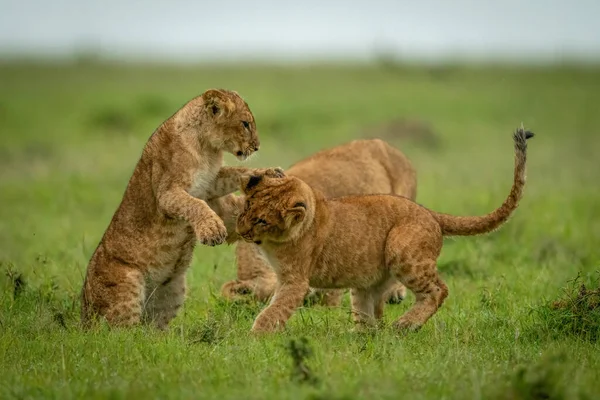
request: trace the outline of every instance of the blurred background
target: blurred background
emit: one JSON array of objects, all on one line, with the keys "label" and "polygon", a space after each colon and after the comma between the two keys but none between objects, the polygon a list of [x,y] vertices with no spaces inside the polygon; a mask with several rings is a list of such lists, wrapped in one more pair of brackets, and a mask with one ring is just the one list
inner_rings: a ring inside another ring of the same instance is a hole
[{"label": "blurred background", "polygon": [[[144,144],[155,128],[187,101],[213,86],[237,90],[248,102],[255,115],[263,147],[249,164],[288,166],[315,151],[357,138],[379,137],[404,150],[419,171],[419,202],[442,211],[456,213],[483,213],[498,205],[510,186],[512,174],[512,132],[521,122],[538,134],[531,145],[528,187],[522,207],[511,226],[497,235],[524,234],[537,252],[559,244],[588,255],[584,238],[598,234],[598,176],[600,80],[600,2],[591,0],[510,0],[490,2],[456,0],[343,2],[338,0],[293,2],[272,0],[212,2],[204,1],[148,1],[0,0],[0,182],[0,260],[25,270],[43,270],[41,281],[50,273],[75,293],[90,256],[116,208]],[[199,248],[201,262],[227,266],[193,273],[217,288],[233,271],[231,250]],[[464,243],[449,250],[454,260],[479,242]],[[573,272],[562,269],[556,282]],[[65,265],[73,266],[71,275],[62,274]]]},{"label": "blurred background", "polygon": [[40,1],[3,0],[0,18],[0,49],[4,55],[42,57],[50,59],[88,56],[114,60],[149,59],[172,62],[247,61],[369,60],[383,53],[409,61],[442,62],[446,61],[555,62],[567,59],[588,62],[598,61],[600,46],[600,28],[597,23],[600,4],[592,0],[533,0],[525,2],[514,0],[487,2],[459,0],[450,3],[442,0],[412,1],[375,0],[367,2],[327,1],[308,0],[301,2],[268,0],[215,2],[179,0],[120,1],[116,0],[80,2],[76,0]]}]

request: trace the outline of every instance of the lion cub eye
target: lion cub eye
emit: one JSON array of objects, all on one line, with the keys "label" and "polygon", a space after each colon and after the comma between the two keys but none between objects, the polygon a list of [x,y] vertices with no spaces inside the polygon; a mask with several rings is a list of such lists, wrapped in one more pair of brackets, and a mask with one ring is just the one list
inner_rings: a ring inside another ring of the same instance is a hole
[{"label": "lion cub eye", "polygon": [[248,121],[242,121],[242,123],[244,127],[244,128],[249,129],[250,126]]}]

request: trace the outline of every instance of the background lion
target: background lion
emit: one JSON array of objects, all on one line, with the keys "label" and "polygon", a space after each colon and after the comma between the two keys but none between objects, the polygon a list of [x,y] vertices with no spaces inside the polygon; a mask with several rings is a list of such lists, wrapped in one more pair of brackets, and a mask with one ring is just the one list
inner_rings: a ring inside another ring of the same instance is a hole
[{"label": "background lion", "polygon": [[[408,159],[402,152],[379,139],[357,140],[329,149],[321,151],[293,165],[286,171],[286,175],[298,177],[330,198],[351,195],[379,193],[401,195],[415,201],[417,183],[415,170]],[[273,295],[277,282],[277,276],[256,244],[239,241],[236,246],[237,279],[225,283],[221,290],[223,296],[230,298],[245,294],[251,294],[260,301],[266,301]],[[312,290],[309,300],[332,306],[339,305],[343,290]],[[391,302],[401,302],[406,293],[406,288],[399,283],[390,288],[385,298]]]}]

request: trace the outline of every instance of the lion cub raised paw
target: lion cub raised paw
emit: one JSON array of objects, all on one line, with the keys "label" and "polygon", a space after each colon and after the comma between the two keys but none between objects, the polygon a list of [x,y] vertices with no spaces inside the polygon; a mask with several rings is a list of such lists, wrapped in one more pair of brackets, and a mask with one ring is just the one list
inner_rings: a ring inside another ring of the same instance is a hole
[{"label": "lion cub raised paw", "polygon": [[200,243],[204,245],[213,246],[225,243],[228,235],[228,232],[224,223],[217,215],[215,212],[213,215],[204,219],[201,223],[194,226],[194,231]]}]

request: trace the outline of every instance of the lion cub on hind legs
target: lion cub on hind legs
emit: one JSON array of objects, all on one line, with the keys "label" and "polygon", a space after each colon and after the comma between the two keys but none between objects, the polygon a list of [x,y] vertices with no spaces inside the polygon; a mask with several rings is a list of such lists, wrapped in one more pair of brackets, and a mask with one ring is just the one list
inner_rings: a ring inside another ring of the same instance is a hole
[{"label": "lion cub on hind legs", "polygon": [[256,318],[252,330],[258,332],[272,331],[282,327],[302,301],[309,288],[351,288],[353,315],[357,325],[371,325],[382,318],[384,305],[383,294],[397,279],[416,295],[416,303],[393,324],[399,330],[417,330],[437,311],[448,295],[448,288],[438,274],[436,264],[446,235],[476,235],[491,232],[505,223],[518,205],[525,183],[527,141],[533,134],[520,128],[514,134],[515,161],[513,185],[507,198],[499,208],[485,216],[461,217],[435,212],[402,197],[391,195],[365,195],[326,199],[321,193],[295,177],[271,178],[260,175],[241,178],[241,188],[246,196],[246,206],[237,221],[237,231],[243,239],[260,245],[277,274],[278,286],[270,304]]},{"label": "lion cub on hind legs", "polygon": [[237,190],[241,175],[252,173],[282,176],[280,168],[255,170],[242,167],[222,167],[224,152],[229,152],[242,161],[260,148],[253,115],[246,103],[236,92],[212,89],[191,100],[160,126],[148,140],[128,184],[122,200],[89,263],[81,295],[82,304],[81,317],[85,327],[96,316],[105,318],[110,325],[131,325],[149,321],[164,330],[183,303],[186,289],[185,274],[190,264],[196,241],[212,246],[222,244],[227,239],[227,228],[209,203],[226,214],[226,198],[218,199]]}]

